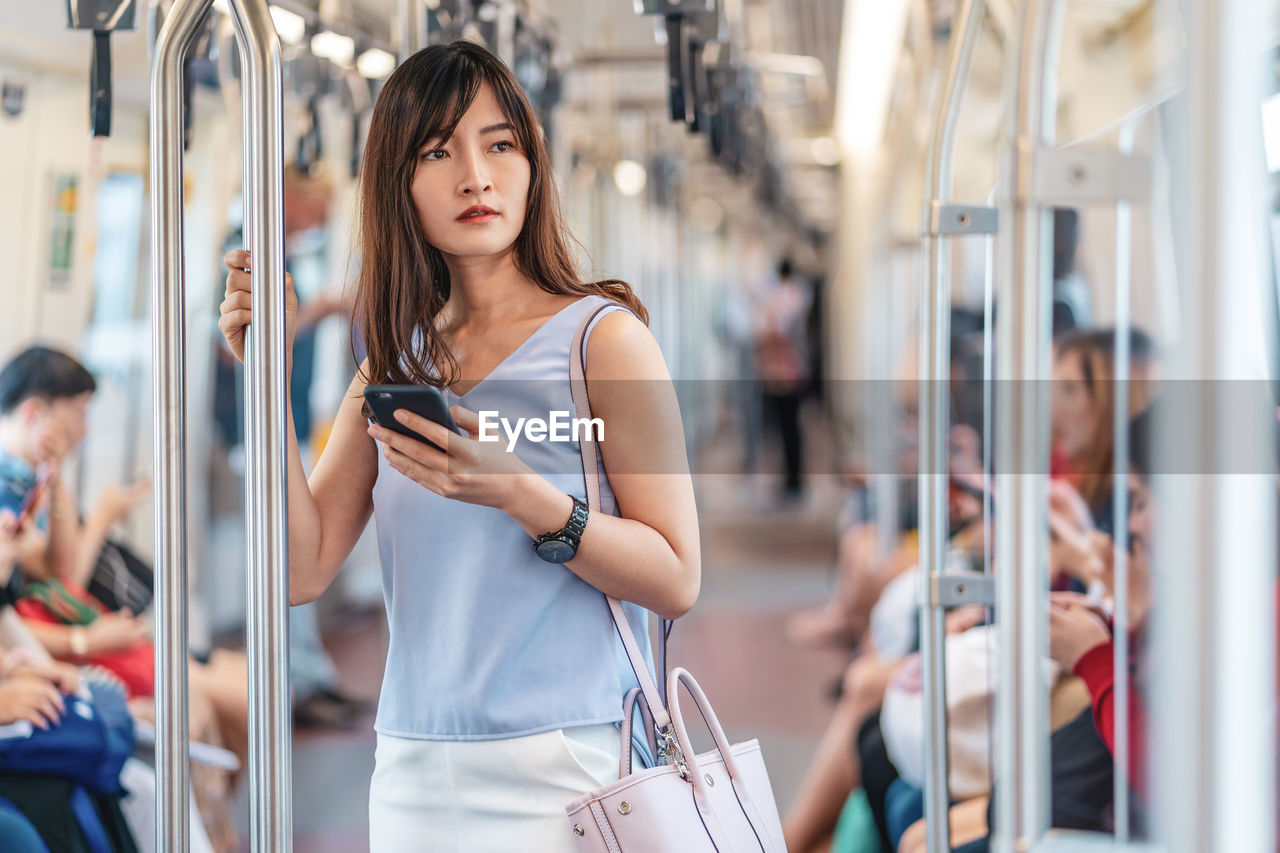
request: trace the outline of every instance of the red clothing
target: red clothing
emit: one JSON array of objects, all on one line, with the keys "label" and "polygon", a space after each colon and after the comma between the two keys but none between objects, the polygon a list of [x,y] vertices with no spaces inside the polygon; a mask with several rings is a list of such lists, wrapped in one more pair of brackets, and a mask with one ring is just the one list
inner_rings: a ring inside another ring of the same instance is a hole
[{"label": "red clothing", "polygon": [[[1111,753],[1115,756],[1114,644],[1106,641],[1090,649],[1076,663],[1073,673],[1084,681],[1090,693],[1095,727]],[[1128,776],[1130,784],[1140,795],[1145,795],[1145,754],[1147,727],[1146,712],[1141,695],[1134,687],[1131,678],[1129,694],[1129,747]]]},{"label": "red clothing", "polygon": [[[147,641],[141,641],[129,649],[93,655],[82,661],[87,664],[100,666],[114,674],[123,681],[129,698],[153,696],[155,688],[154,671],[154,645]],[[14,608],[22,618],[34,622],[61,625],[67,624],[56,617],[43,602],[33,598],[26,598],[15,603]],[[86,590],[68,582],[63,582],[63,586],[83,604],[102,614],[106,612],[106,608]]]}]

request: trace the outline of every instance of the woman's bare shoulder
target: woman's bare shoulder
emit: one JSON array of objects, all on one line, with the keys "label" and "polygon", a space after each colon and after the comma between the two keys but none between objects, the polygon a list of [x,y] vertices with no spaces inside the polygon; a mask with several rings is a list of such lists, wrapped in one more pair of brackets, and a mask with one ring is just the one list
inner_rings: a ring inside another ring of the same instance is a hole
[{"label": "woman's bare shoulder", "polygon": [[586,373],[588,379],[668,379],[669,375],[661,349],[648,327],[630,311],[616,310],[606,314],[597,322],[588,339]]}]

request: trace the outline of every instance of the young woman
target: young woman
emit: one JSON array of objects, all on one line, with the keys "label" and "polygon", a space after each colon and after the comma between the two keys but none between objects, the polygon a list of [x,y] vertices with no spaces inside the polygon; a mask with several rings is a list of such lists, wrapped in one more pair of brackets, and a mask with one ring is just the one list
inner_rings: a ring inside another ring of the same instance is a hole
[{"label": "young woman", "polygon": [[[289,495],[291,600],[312,601],[328,586],[373,514],[378,533],[391,639],[376,724],[378,737],[370,807],[372,850],[570,850],[574,841],[563,807],[575,796],[616,778],[622,698],[635,681],[600,592],[626,601],[637,630],[643,631],[642,608],[675,619],[692,608],[700,583],[699,529],[674,390],[640,302],[622,281],[583,282],[575,270],[540,129],[512,73],[481,46],[460,42],[427,48],[404,62],[384,85],[370,124],[361,187],[362,264],[353,333],[368,351],[338,412],[331,437],[307,482],[290,424]],[[534,551],[535,537],[564,529],[586,496],[579,444],[553,441],[480,441],[478,412],[496,410],[504,416],[573,411],[569,381],[571,339],[583,320],[606,306],[586,341],[586,378],[594,417],[604,421],[602,512],[590,512],[574,554],[563,565],[545,561]],[[396,417],[444,451],[366,422],[361,397],[366,384],[429,384],[441,390],[464,437],[401,409]],[[251,304],[248,253],[232,251],[220,329],[239,358]]]},{"label": "young woman", "polygon": [[[1067,333],[1057,344],[1052,375],[1052,438],[1054,452],[1060,463],[1062,478],[1076,488],[1099,525],[1110,529],[1109,509],[1114,462],[1115,368],[1117,329],[1105,329]],[[1146,334],[1136,328],[1130,329],[1129,412],[1131,416],[1143,410],[1150,400],[1156,361],[1155,345]]]}]

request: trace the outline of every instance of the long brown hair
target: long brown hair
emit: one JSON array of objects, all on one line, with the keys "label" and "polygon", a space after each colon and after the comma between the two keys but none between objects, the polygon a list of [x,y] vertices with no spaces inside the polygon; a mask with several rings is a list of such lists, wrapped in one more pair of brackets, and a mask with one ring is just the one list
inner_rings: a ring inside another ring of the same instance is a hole
[{"label": "long brown hair", "polygon": [[352,321],[352,341],[363,339],[368,356],[368,382],[448,386],[457,380],[458,363],[435,328],[435,320],[450,296],[450,276],[440,252],[426,240],[410,193],[420,149],[433,139],[448,139],[483,85],[490,85],[531,169],[525,223],[514,244],[514,262],[518,270],[546,292],[561,295],[600,295],[628,306],[647,324],[647,312],[628,284],[620,280],[582,281],[569,246],[572,239],[563,221],[546,146],[528,100],[511,71],[486,48],[465,40],[427,47],[405,60],[385,83],[372,114],[361,175],[360,240],[363,254]]},{"label": "long brown hair", "polygon": [[[1064,336],[1057,345],[1056,358],[1078,357],[1085,388],[1097,414],[1093,435],[1084,454],[1072,463],[1074,484],[1093,512],[1101,511],[1111,494],[1114,464],[1114,425],[1116,398],[1116,361],[1117,331],[1114,327],[1088,331],[1075,331]],[[1129,413],[1130,419],[1142,412],[1149,404],[1153,395],[1152,374],[1156,357],[1154,344],[1148,335],[1136,328],[1130,328]]]}]

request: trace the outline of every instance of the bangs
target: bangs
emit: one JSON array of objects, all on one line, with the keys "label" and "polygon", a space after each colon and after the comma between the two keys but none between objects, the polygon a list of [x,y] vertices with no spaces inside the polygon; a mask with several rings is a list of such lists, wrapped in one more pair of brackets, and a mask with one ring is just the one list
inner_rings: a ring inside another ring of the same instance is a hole
[{"label": "bangs", "polygon": [[[457,126],[476,98],[482,86],[487,83],[492,90],[506,121],[511,125],[524,151],[528,153],[536,142],[532,135],[530,110],[518,88],[513,92],[511,81],[487,68],[463,49],[448,53],[432,74],[418,75],[413,95],[420,105],[410,153],[410,157],[433,141],[444,141],[451,137]],[[441,96],[448,93],[447,100]]]}]

